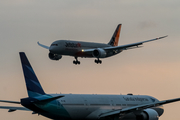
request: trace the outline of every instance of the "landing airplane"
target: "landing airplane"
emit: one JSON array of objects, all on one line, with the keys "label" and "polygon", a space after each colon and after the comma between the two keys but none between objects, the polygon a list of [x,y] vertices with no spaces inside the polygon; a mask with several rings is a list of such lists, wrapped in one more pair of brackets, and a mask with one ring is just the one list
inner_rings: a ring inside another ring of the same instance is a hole
[{"label": "landing airplane", "polygon": [[102,61],[98,59],[103,58],[105,58],[113,56],[125,50],[136,48],[137,48],[144,43],[161,39],[166,37],[168,36],[165,36],[153,39],[135,43],[118,46],[119,37],[122,24],[119,24],[116,29],[111,39],[108,44],[99,43],[87,42],[78,41],[66,40],[58,40],[52,43],[50,47],[42,44],[41,45],[38,41],[38,45],[49,50],[49,58],[52,60],[58,60],[62,58],[62,55],[66,55],[75,57],[75,59],[73,62],[75,65],[80,64],[80,61],[78,61],[77,57],[97,58],[96,60],[95,58],[95,63],[100,63],[101,65]]},{"label": "landing airplane", "polygon": [[19,101],[0,100],[2,102],[22,105],[22,107],[0,106],[1,109],[8,109],[8,112],[13,112],[17,110],[30,111],[34,114],[42,115],[43,116],[55,120],[158,120],[161,115],[163,114],[164,110],[162,105],[178,101],[180,101],[180,98],[166,100],[160,101],[152,96],[142,95],[135,95],[131,94],[125,95],[101,95],[79,94],[46,94],[43,89],[30,64],[24,52],[20,52],[20,57],[24,74],[25,81],[28,94],[29,97],[23,98]]}]

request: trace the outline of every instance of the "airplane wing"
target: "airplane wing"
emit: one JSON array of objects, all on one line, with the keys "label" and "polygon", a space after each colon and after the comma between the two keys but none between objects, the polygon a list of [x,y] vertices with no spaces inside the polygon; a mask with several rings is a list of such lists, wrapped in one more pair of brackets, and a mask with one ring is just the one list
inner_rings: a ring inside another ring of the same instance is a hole
[{"label": "airplane wing", "polygon": [[[126,50],[136,48],[142,47],[139,45],[142,45],[144,43],[153,41],[161,39],[166,37],[168,36],[163,36],[158,38],[157,38],[144,41],[130,44],[123,45],[119,46],[115,46],[102,48],[103,49],[106,51],[119,50]],[[79,52],[85,53],[91,55],[92,55],[92,52],[96,49],[85,49]]]},{"label": "airplane wing", "polygon": [[9,109],[8,112],[13,112],[17,110],[30,111],[32,111],[24,107],[20,107],[6,106],[0,106],[0,109]]},{"label": "airplane wing", "polygon": [[105,50],[125,50],[134,48],[138,48],[140,44],[141,45],[144,43],[153,41],[161,39],[167,37],[167,36],[168,35],[157,38],[153,39],[140,42],[130,44],[124,45],[113,47],[114,46],[110,47],[102,48]]},{"label": "airplane wing", "polygon": [[140,105],[126,108],[112,111],[101,114],[99,117],[100,118],[108,117],[112,116],[121,115],[119,116],[123,115],[122,116],[128,113],[137,111],[141,111],[145,109],[159,106],[170,103],[180,101],[180,98],[176,98],[176,99],[165,100],[163,101],[155,102],[147,104]]},{"label": "airplane wing", "polygon": [[49,47],[38,42],[37,42],[39,46],[40,46],[44,48],[49,49]]}]

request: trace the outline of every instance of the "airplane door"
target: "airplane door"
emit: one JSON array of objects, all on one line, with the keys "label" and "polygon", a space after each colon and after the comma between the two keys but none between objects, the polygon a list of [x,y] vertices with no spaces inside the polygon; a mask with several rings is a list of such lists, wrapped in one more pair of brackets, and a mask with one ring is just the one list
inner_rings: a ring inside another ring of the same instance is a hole
[{"label": "airplane door", "polygon": [[86,100],[84,100],[84,105],[87,110],[88,108],[88,101]]},{"label": "airplane door", "polygon": [[57,99],[56,101],[57,105],[57,109],[61,109],[61,105],[59,101]]},{"label": "airplane door", "polygon": [[88,105],[87,100],[84,100],[84,105],[87,106]]},{"label": "airplane door", "polygon": [[111,105],[112,109],[115,109],[115,105],[113,100],[111,100]]}]

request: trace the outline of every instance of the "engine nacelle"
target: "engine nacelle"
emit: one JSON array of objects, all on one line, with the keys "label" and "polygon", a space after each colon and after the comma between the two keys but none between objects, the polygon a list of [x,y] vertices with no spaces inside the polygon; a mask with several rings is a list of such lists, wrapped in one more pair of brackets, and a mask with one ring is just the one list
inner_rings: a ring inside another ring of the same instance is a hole
[{"label": "engine nacelle", "polygon": [[49,53],[49,58],[52,60],[58,60],[62,58],[62,55],[52,54],[54,53]]},{"label": "engine nacelle", "polygon": [[106,52],[104,49],[98,48],[93,51],[93,56],[97,58],[105,58],[107,53]]},{"label": "engine nacelle", "polygon": [[148,108],[150,109],[145,109],[141,114],[136,116],[136,120],[158,120],[159,118],[159,116],[157,112],[153,109]]}]

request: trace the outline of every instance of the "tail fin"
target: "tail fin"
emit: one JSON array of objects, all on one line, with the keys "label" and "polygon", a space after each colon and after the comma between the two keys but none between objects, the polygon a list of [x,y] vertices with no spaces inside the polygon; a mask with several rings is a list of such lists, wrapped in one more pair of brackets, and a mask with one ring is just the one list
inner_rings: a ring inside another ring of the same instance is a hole
[{"label": "tail fin", "polygon": [[108,44],[112,46],[118,46],[118,44],[120,33],[121,28],[122,24],[119,24],[116,29],[109,43]]},{"label": "tail fin", "polygon": [[20,52],[19,55],[20,53],[20,57],[22,65],[24,76],[26,84],[27,90],[29,97],[33,97],[41,95],[44,95],[45,93],[35,74],[32,67],[31,66],[24,52]]}]

